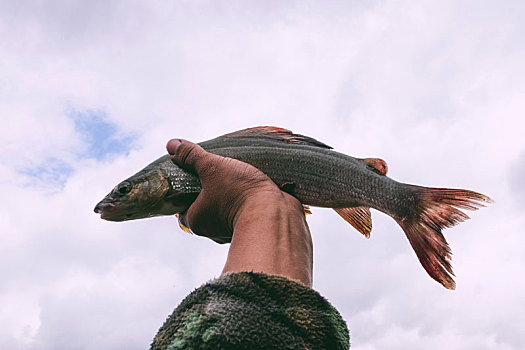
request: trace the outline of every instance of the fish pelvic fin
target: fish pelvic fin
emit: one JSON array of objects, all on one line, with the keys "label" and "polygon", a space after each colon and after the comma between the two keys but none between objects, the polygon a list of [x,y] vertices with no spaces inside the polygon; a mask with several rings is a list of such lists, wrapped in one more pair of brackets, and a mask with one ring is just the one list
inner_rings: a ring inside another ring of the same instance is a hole
[{"label": "fish pelvic fin", "polygon": [[468,219],[468,215],[459,209],[475,210],[492,201],[490,198],[482,194],[472,191],[460,189],[449,189],[429,188],[411,185],[407,185],[413,190],[416,203],[416,207],[413,213],[408,218],[395,219],[404,231],[419,260],[424,268],[431,277],[448,289],[455,289],[454,275],[451,264],[451,250],[441,230],[455,225]]},{"label": "fish pelvic fin", "polygon": [[367,238],[369,238],[372,227],[372,223],[370,209],[369,207],[359,206],[361,207],[337,208],[333,209],[346,221],[350,224]]},{"label": "fish pelvic fin", "polygon": [[293,182],[284,182],[283,184],[279,185],[280,190],[287,193],[293,196],[294,194],[296,184]]},{"label": "fish pelvic fin", "polygon": [[227,138],[240,137],[264,137],[273,139],[281,141],[286,143],[301,144],[324,148],[327,149],[332,149],[332,147],[325,144],[310,137],[298,134],[295,134],[291,131],[283,128],[272,126],[260,126],[258,127],[254,127],[241,130],[230,133],[222,136]]}]

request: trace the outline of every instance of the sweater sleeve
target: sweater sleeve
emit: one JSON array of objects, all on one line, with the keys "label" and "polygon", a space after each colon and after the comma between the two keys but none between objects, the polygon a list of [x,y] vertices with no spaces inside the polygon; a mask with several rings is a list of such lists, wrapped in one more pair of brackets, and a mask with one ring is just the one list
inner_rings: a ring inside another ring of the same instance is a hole
[{"label": "sweater sleeve", "polygon": [[187,296],[168,318],[155,337],[151,346],[151,350],[200,349],[349,349],[349,332],[346,324],[336,309],[317,292],[301,284],[283,277],[256,273],[242,272],[224,275],[203,285]]}]

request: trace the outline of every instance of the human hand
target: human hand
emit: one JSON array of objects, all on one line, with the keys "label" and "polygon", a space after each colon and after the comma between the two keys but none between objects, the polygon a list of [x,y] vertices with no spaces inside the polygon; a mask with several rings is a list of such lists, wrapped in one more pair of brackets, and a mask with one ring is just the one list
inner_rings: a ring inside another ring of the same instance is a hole
[{"label": "human hand", "polygon": [[197,174],[201,182],[202,190],[196,199],[188,209],[179,215],[181,222],[192,230],[195,234],[208,237],[220,243],[230,242],[233,232],[235,220],[239,211],[247,201],[259,200],[263,203],[273,197],[282,197],[282,193],[272,180],[256,168],[246,163],[230,158],[223,157],[207,152],[199,146],[186,140],[173,139],[168,142],[167,149],[175,163],[187,170]]},{"label": "human hand", "polygon": [[272,180],[256,168],[243,162],[209,153],[197,145],[185,140],[173,139],[168,142],[167,149],[176,164],[198,175],[201,182],[202,190],[195,200],[185,212],[180,214],[181,222],[198,235],[205,236],[222,243],[232,241],[223,273],[245,271],[254,271],[280,275],[297,280],[311,287],[312,281],[312,242],[301,203],[289,194],[282,192]]}]

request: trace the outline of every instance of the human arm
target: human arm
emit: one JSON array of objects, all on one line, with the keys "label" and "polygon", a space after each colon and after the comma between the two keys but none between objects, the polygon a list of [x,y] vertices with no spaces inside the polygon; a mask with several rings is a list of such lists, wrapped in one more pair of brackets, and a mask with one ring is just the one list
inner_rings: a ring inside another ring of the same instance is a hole
[{"label": "human arm", "polygon": [[171,140],[167,147],[175,163],[197,174],[201,181],[202,190],[194,202],[179,218],[185,226],[191,228],[194,233],[222,242],[232,239],[228,255],[221,277],[208,282],[189,294],[173,312],[159,330],[151,346],[151,350],[180,349],[337,349],[346,350],[349,346],[349,336],[346,324],[336,309],[318,293],[312,289],[312,242],[302,206],[299,201],[290,195],[281,191],[270,179],[256,168],[233,159],[216,156],[187,141]]},{"label": "human arm", "polygon": [[312,287],[313,252],[311,236],[305,219],[304,210],[300,202],[289,194],[282,192],[272,180],[253,166],[230,158],[226,158],[207,152],[197,145],[185,140],[174,139],[168,142],[167,149],[175,163],[184,168],[197,174],[201,182],[202,190],[192,205],[180,217],[183,223],[198,235],[210,237],[232,237],[231,243],[223,273],[251,271],[283,276],[302,283],[308,287]]}]

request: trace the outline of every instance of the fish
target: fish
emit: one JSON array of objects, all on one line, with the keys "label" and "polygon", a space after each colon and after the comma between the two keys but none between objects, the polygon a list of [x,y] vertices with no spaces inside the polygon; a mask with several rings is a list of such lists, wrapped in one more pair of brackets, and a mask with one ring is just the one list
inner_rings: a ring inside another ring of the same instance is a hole
[{"label": "fish", "polygon": [[[480,193],[465,189],[433,188],[398,182],[387,176],[388,167],[386,162],[379,158],[356,158],[336,151],[331,147],[311,137],[302,135],[280,127],[264,126],[239,130],[198,144],[207,151],[221,156],[233,158],[251,164],[267,175],[284,191],[292,195],[307,207],[311,206],[333,208],[335,212],[368,239],[372,229],[371,208],[385,213],[394,219],[404,232],[423,267],[430,277],[448,289],[455,289],[454,273],[451,264],[451,249],[442,233],[443,229],[451,227],[469,218],[462,210],[475,210],[492,201],[489,197]],[[197,176],[174,164],[169,155],[164,155],[118,185],[96,205],[94,211],[100,214],[102,219],[112,221],[124,221],[166,215],[177,215],[185,211],[197,197],[202,187]],[[232,236],[212,238],[218,243],[229,243]],[[179,220],[182,229],[188,230]]]}]

